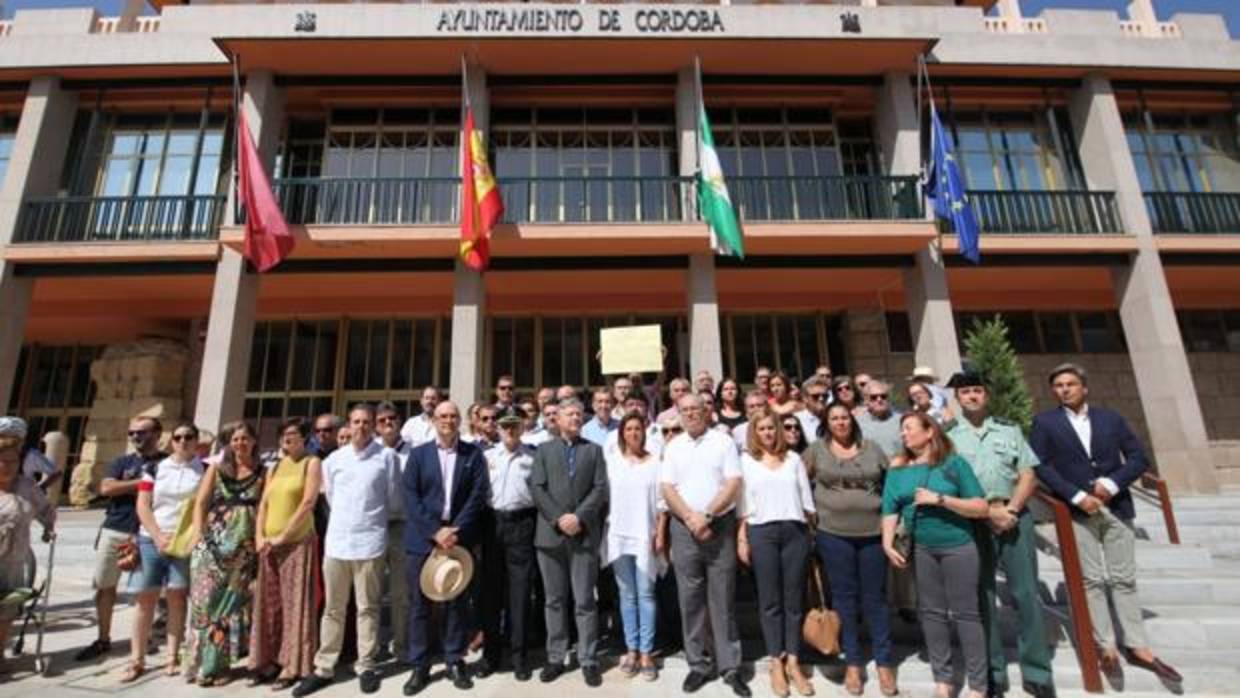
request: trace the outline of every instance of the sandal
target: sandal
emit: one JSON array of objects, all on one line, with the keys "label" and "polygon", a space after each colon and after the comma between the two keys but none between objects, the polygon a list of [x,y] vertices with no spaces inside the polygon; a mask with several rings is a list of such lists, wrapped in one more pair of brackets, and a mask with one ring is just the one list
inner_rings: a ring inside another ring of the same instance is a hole
[{"label": "sandal", "polygon": [[171,677],[176,676],[180,674],[180,660],[179,656],[174,655],[169,657],[165,665],[165,675]]},{"label": "sandal", "polygon": [[141,662],[130,661],[127,666],[120,679],[120,683],[132,683],[142,676],[145,672],[145,665]]},{"label": "sandal", "polygon": [[285,690],[295,685],[299,681],[295,678],[287,678],[283,677],[275,680],[272,685],[271,692],[277,692]]},{"label": "sandal", "polygon": [[634,677],[638,672],[637,657],[631,653],[624,656],[619,665],[620,672],[627,677]]},{"label": "sandal", "polygon": [[642,678],[647,681],[652,682],[658,680],[658,669],[654,661],[645,656],[639,665],[639,672]]}]

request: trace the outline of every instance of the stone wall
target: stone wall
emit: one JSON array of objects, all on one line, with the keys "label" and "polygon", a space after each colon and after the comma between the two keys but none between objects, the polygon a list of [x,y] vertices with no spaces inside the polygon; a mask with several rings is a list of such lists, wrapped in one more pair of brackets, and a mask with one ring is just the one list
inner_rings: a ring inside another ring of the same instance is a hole
[{"label": "stone wall", "polygon": [[97,390],[85,427],[85,436],[78,465],[74,469],[70,489],[70,500],[74,505],[85,506],[93,497],[107,463],[126,452],[128,446],[126,435],[129,420],[136,415],[158,417],[167,431],[184,412],[183,389],[189,352],[183,343],[165,339],[141,339],[134,342],[108,346],[91,365],[91,377]]},{"label": "stone wall", "polygon": [[1131,361],[1126,354],[1024,354],[1019,357],[1024,369],[1026,382],[1034,399],[1035,413],[1057,406],[1057,402],[1048,385],[1048,372],[1057,365],[1069,361],[1077,363],[1084,367],[1088,373],[1089,401],[1094,404],[1116,410],[1128,421],[1132,428],[1148,449],[1150,443]]},{"label": "stone wall", "polygon": [[893,382],[896,393],[895,404],[902,405],[901,392],[906,377],[911,374],[914,364],[913,353],[890,353],[884,310],[878,308],[859,310],[847,310],[843,328],[847,370],[850,374],[865,373]]},{"label": "stone wall", "polygon": [[1210,440],[1240,440],[1240,353],[1216,352],[1189,352],[1188,360]]}]

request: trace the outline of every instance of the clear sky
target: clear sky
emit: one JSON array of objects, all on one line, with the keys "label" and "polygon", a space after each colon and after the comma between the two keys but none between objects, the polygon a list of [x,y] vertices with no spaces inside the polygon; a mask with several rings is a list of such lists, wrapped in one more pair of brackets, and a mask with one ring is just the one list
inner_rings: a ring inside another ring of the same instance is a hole
[{"label": "clear sky", "polygon": [[[1165,19],[1178,12],[1192,12],[1220,14],[1225,17],[1233,37],[1240,37],[1240,0],[1154,0],[1160,18]],[[42,7],[77,7],[93,4],[104,16],[119,15],[124,0],[0,0],[5,16],[11,16],[16,9]],[[1045,7],[1102,8],[1117,10],[1123,16],[1129,0],[1022,0],[1022,7],[1026,15],[1035,16]]]}]

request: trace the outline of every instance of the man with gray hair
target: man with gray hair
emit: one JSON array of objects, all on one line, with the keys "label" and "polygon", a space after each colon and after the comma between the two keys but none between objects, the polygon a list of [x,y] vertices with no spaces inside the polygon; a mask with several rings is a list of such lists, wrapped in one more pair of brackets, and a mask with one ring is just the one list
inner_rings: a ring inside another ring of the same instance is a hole
[{"label": "man with gray hair", "polygon": [[882,380],[872,379],[867,384],[863,392],[865,401],[865,411],[856,418],[864,438],[873,442],[881,448],[889,459],[903,453],[903,444],[900,425],[900,413],[891,407],[891,385]]},{"label": "man with gray hair", "polygon": [[[726,433],[710,428],[700,396],[684,395],[677,404],[685,433],[670,440],[664,450],[661,489],[673,519],[670,525],[672,558],[678,585],[684,643],[690,671],[682,687],[685,693],[694,693],[714,676],[716,668],[736,695],[746,698],[752,694],[739,672],[741,656],[735,606],[737,516],[734,511],[743,480],[736,445]],[[709,654],[707,650],[708,630],[713,640]]]},{"label": "man with gray hair", "polygon": [[557,418],[559,435],[540,446],[535,454],[529,477],[530,494],[538,511],[535,535],[536,556],[545,591],[545,620],[547,632],[547,662],[539,676],[541,682],[549,683],[564,673],[569,641],[564,607],[570,594],[574,601],[577,632],[577,657],[586,686],[597,687],[603,683],[598,661],[598,626],[595,590],[599,568],[599,553],[608,496],[607,468],[602,449],[581,436],[584,408],[580,400],[571,399],[561,402]]},{"label": "man with gray hair", "polygon": [[678,418],[679,414],[678,406],[682,397],[686,395],[690,394],[692,386],[688,380],[682,377],[676,377],[669,384],[669,394],[671,406],[665,410],[659,412],[654,421],[661,424],[669,419]]}]

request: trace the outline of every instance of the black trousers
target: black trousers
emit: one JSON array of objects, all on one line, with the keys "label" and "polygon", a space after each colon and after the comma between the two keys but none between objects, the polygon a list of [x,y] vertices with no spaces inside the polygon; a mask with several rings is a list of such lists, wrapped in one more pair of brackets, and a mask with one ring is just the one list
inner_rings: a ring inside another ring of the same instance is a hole
[{"label": "black trousers", "polygon": [[809,533],[803,521],[781,520],[749,527],[751,558],[761,614],[761,627],[768,656],[780,657],[786,654],[796,656],[800,654],[803,607],[810,543]]},{"label": "black trousers", "polygon": [[[430,645],[430,631],[431,613],[434,602],[423,595],[419,581],[422,568],[429,555],[408,553],[406,561],[406,573],[410,582],[408,586],[409,604],[407,661],[414,669],[429,669],[431,656]],[[440,634],[443,646],[444,663],[451,664],[463,660],[467,649],[468,636],[471,624],[468,593],[463,593],[454,600],[442,603],[444,624]]]},{"label": "black trousers", "polygon": [[530,508],[514,512],[490,512],[491,521],[487,524],[482,560],[483,574],[482,615],[485,638],[484,656],[495,665],[500,661],[505,642],[513,658],[524,660],[527,644],[527,623],[530,612],[530,593],[535,561],[534,540],[536,509]]}]

